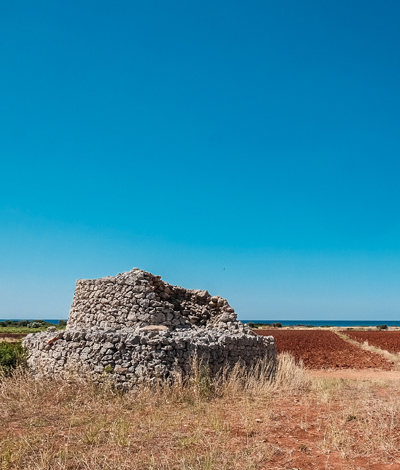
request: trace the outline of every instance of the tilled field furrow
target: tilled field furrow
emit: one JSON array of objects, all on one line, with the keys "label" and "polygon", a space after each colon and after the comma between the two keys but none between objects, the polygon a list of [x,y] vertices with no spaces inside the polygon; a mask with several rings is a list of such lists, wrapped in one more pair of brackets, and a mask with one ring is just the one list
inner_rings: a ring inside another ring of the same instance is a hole
[{"label": "tilled field furrow", "polygon": [[256,333],[265,336],[271,335],[275,338],[275,342],[278,353],[285,352],[291,353],[297,361],[302,360],[306,368],[311,369],[367,369],[372,368],[376,369],[389,370],[393,369],[393,363],[388,361],[380,355],[361,349],[350,343],[345,341],[331,331],[317,330],[312,331],[308,330],[255,330]]},{"label": "tilled field furrow", "polygon": [[360,343],[367,341],[369,345],[378,347],[391,353],[400,353],[400,331],[354,331],[344,330],[340,332],[347,336],[351,339],[356,341]]}]

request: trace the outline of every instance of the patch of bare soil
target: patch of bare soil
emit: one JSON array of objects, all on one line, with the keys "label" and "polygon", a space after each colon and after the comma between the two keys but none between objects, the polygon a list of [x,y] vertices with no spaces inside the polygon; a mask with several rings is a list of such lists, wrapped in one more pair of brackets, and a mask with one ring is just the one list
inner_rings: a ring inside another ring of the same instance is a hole
[{"label": "patch of bare soil", "polygon": [[5,337],[1,338],[0,336],[0,344],[1,342],[16,343],[18,340],[11,338]]},{"label": "patch of bare soil", "polygon": [[[275,455],[264,469],[280,469],[301,470],[310,469],[327,470],[340,469],[363,470],[369,469],[373,470],[400,469],[400,461],[395,456],[388,453],[387,458],[378,457],[379,451],[374,455],[371,449],[377,445],[372,443],[372,434],[375,430],[371,420],[368,429],[364,420],[369,412],[366,408],[361,411],[358,403],[354,408],[342,401],[346,395],[342,396],[338,393],[336,397],[330,396],[327,401],[321,400],[320,396],[307,396],[291,399],[286,398],[277,400],[274,404],[274,410],[270,416],[269,434],[265,439],[276,451]],[[376,389],[376,396],[385,395],[386,391]],[[375,397],[369,404],[379,402]],[[379,425],[377,415],[375,425]],[[346,397],[351,398],[352,392]],[[395,443],[399,442],[397,437]]]},{"label": "patch of bare soil", "polygon": [[0,342],[2,342],[3,341],[12,343],[20,341],[22,338],[26,336],[26,334],[8,333],[0,333]]},{"label": "patch of bare soil", "polygon": [[0,338],[6,337],[11,338],[17,339],[21,339],[27,335],[23,333],[10,333],[6,332],[8,333],[0,333]]},{"label": "patch of bare soil", "polygon": [[284,352],[288,352],[294,356],[297,361],[302,360],[306,369],[376,369],[389,370],[393,369],[393,362],[390,362],[380,355],[369,351],[363,350],[352,344],[343,340],[334,333],[326,330],[263,330],[257,329],[255,333],[266,336],[271,335],[275,337],[275,342],[278,353]]}]

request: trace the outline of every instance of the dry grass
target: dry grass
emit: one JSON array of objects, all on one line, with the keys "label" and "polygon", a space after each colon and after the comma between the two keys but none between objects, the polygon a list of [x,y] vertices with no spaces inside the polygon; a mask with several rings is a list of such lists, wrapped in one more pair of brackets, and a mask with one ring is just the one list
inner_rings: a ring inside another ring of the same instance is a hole
[{"label": "dry grass", "polygon": [[343,457],[366,456],[375,456],[384,461],[391,458],[395,461],[399,460],[400,424],[400,388],[398,382],[361,381],[314,379],[312,392],[318,400],[327,404],[326,409],[327,410],[323,445],[326,450],[338,450]]},{"label": "dry grass", "polygon": [[288,468],[350,468],[356,457],[388,463],[399,460],[400,398],[398,383],[361,382],[340,380],[310,379],[302,367],[295,364],[289,355],[283,353],[275,382],[268,380],[266,367],[262,364],[253,371],[237,370],[212,381],[201,367],[189,383],[150,389],[145,387],[138,391],[123,394],[106,385],[100,388],[76,377],[68,381],[54,381],[36,380],[22,372],[0,382],[0,469],[67,469],[203,470]]}]

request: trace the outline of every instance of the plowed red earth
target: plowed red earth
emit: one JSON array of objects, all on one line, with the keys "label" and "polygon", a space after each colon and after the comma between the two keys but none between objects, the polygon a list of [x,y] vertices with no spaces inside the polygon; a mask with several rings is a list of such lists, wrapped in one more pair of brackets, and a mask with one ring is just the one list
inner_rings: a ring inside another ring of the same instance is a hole
[{"label": "plowed red earth", "polygon": [[21,339],[26,336],[26,334],[14,333],[0,333],[0,338],[10,338]]},{"label": "plowed red earth", "polygon": [[256,333],[265,336],[271,335],[275,338],[275,342],[278,353],[286,351],[292,354],[296,360],[302,360],[306,368],[311,369],[366,369],[373,368],[387,370],[393,369],[393,363],[386,360],[380,355],[363,350],[352,344],[343,340],[331,331],[317,330],[312,331],[308,330],[255,330]]},{"label": "plowed red earth", "polygon": [[400,331],[390,331],[386,332],[382,331],[349,331],[345,330],[341,332],[347,336],[351,339],[362,343],[368,340],[368,344],[393,353],[400,353]]}]

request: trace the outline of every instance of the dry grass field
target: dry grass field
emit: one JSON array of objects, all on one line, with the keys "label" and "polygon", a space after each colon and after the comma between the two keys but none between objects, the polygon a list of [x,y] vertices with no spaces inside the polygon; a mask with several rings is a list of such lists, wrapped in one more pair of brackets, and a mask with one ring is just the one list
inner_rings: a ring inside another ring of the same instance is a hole
[{"label": "dry grass field", "polygon": [[99,387],[78,378],[62,381],[35,380],[22,371],[9,378],[3,378],[0,383],[0,469],[75,470],[125,469],[154,470],[302,469],[371,469],[400,468],[400,383],[396,381],[369,381],[313,378],[287,354],[281,354],[279,371],[275,382],[270,382],[260,370],[254,373],[237,370],[233,375],[213,381],[203,372],[197,373],[189,383],[150,389],[145,387],[140,390],[123,394],[106,385]]}]

